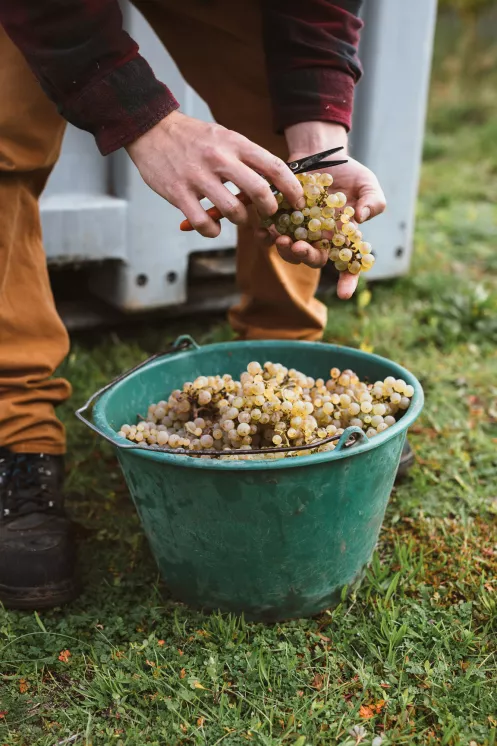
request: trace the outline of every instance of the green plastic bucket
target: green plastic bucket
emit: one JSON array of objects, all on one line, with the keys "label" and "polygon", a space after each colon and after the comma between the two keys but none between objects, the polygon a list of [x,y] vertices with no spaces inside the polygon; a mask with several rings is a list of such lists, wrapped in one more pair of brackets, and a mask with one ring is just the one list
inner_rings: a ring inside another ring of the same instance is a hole
[{"label": "green plastic bucket", "polygon": [[[338,603],[345,586],[351,588],[361,580],[376,544],[408,428],[416,420],[423,406],[423,391],[417,379],[402,367],[386,359],[354,349],[319,343],[280,341],[255,341],[214,344],[200,347],[188,337],[181,337],[166,354],[156,356],[115,380],[77,412],[80,418],[113,444],[161,574],[174,597],[196,608],[246,614],[247,619],[271,621],[310,616]],[[237,461],[208,460],[137,448],[116,434],[124,422],[135,422],[138,412],[146,412],[149,403],[163,399],[171,390],[200,375],[228,373],[238,377],[251,360],[277,362],[297,368],[314,377],[326,377],[331,367],[351,368],[361,377],[373,381],[390,375],[406,380],[415,390],[410,407],[397,424],[369,440],[358,428],[347,428],[334,451],[277,460]],[[93,403],[93,424],[82,413]],[[359,439],[349,446],[352,433]]]}]

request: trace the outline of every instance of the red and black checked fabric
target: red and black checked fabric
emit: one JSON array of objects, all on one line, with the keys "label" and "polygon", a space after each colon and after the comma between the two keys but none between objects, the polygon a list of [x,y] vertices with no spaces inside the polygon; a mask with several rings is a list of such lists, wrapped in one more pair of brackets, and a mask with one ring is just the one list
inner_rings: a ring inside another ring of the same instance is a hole
[{"label": "red and black checked fabric", "polygon": [[[123,29],[121,12],[117,0],[0,0],[0,23],[23,54],[47,95],[56,103],[62,116],[76,126],[94,134],[101,153],[106,154],[130,143],[179,106],[171,91],[156,78],[151,68],[138,51],[138,46]],[[277,132],[297,122],[318,120],[337,122],[350,128],[354,85],[362,74],[357,52],[361,22],[358,17],[362,0],[260,0],[263,17],[263,32],[269,82]]]}]

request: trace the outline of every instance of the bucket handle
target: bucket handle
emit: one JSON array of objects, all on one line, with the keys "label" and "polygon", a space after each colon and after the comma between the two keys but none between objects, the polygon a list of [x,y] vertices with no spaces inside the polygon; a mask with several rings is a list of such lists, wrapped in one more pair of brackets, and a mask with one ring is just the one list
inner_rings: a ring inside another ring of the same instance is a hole
[{"label": "bucket handle", "polygon": [[334,450],[339,452],[345,448],[347,448],[360,442],[364,443],[369,441],[369,439],[361,428],[354,426],[350,426],[345,429],[338,442]]},{"label": "bucket handle", "polygon": [[136,449],[139,445],[130,443],[129,445],[107,435],[100,430],[89,420],[85,416],[85,414],[95,401],[115,385],[132,374],[141,369],[153,361],[165,356],[185,351],[192,348],[196,350],[200,349],[200,345],[189,335],[181,335],[168,347],[161,352],[154,354],[140,363],[116,377],[109,383],[100,389],[91,396],[83,406],[76,410],[76,417],[96,433],[115,446],[124,449]]}]

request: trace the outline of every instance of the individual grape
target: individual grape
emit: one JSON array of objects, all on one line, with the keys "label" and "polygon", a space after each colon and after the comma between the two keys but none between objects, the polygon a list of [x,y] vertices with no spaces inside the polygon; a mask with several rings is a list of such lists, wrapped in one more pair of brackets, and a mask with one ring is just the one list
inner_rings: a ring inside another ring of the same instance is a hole
[{"label": "individual grape", "polygon": [[324,187],[328,187],[332,185],[333,183],[333,179],[332,175],[327,173],[324,173],[319,176],[317,180],[320,185]]},{"label": "individual grape", "polygon": [[306,184],[304,187],[304,195],[309,198],[315,198],[319,196],[321,192],[321,190],[319,186],[315,184]]},{"label": "individual grape", "polygon": [[343,210],[343,214],[348,216],[349,217],[353,217],[355,213],[355,211],[353,207],[351,206],[345,206]]},{"label": "individual grape", "polygon": [[209,391],[205,390],[201,390],[199,393],[198,401],[201,406],[205,406],[210,403],[211,399],[212,399],[212,395]]},{"label": "individual grape", "polygon": [[298,211],[294,211],[291,215],[291,222],[296,225],[298,226],[302,224],[303,223],[305,218],[301,211],[296,210]]},{"label": "individual grape", "polygon": [[309,231],[308,234],[308,240],[312,242],[320,240],[322,236],[322,232],[320,230],[318,231]]},{"label": "individual grape", "polygon": [[336,194],[330,194],[326,199],[325,201],[327,206],[331,208],[335,208],[339,207],[340,200]]},{"label": "individual grape", "polygon": [[361,265],[359,261],[356,260],[351,262],[348,265],[348,271],[352,274],[358,274],[361,270]]},{"label": "individual grape", "polygon": [[311,218],[311,219],[308,224],[308,227],[309,231],[314,232],[318,232],[321,228],[321,221],[316,218]]},{"label": "individual grape", "polygon": [[321,223],[322,229],[328,231],[334,231],[336,227],[336,223],[334,219],[332,218],[327,218],[321,221]]},{"label": "individual grape", "polygon": [[303,227],[297,227],[294,233],[294,236],[296,240],[306,240],[308,236],[308,230]]},{"label": "individual grape", "polygon": [[321,217],[321,208],[317,206],[312,206],[314,207],[310,208],[309,214],[312,220],[313,219],[320,219]]},{"label": "individual grape", "polygon": [[348,248],[343,248],[339,253],[339,257],[340,261],[344,262],[348,262],[351,260],[352,256],[352,251]]},{"label": "individual grape", "polygon": [[378,415],[382,416],[385,415],[386,411],[386,406],[382,403],[378,403],[373,406],[373,410],[372,410],[374,415]]}]

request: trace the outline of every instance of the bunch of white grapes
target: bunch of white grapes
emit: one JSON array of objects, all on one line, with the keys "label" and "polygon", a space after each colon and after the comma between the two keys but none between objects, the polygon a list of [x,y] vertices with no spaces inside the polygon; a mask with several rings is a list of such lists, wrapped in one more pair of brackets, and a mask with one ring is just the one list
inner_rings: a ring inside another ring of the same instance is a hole
[{"label": "bunch of white grapes", "polygon": [[[263,222],[266,228],[274,225],[280,234],[290,236],[294,241],[303,240],[316,244],[321,250],[325,251],[339,272],[347,271],[353,274],[370,271],[376,259],[371,252],[372,248],[370,244],[362,240],[362,233],[352,220],[355,213],[354,208],[346,205],[347,199],[343,192],[329,193],[328,188],[333,184],[333,177],[327,173],[297,174],[297,178],[302,183],[307,205],[301,210],[293,210],[281,193],[275,195],[280,207],[275,214]],[[323,237],[326,231],[331,238]]]},{"label": "bunch of white grapes", "polygon": [[[334,450],[335,441],[319,445],[322,440],[341,435],[347,426],[358,426],[370,438],[392,426],[409,406],[415,390],[403,380],[392,377],[370,384],[361,381],[353,371],[331,368],[329,380],[316,379],[278,363],[267,362],[262,366],[257,362],[251,362],[237,381],[230,375],[200,376],[191,382],[184,382],[182,389],[173,390],[168,399],[150,405],[146,416],[141,416],[137,425],[123,424],[119,436],[144,446],[158,446],[204,458],[218,457],[232,459],[283,458],[287,456],[306,455],[312,452]],[[277,452],[270,449],[293,446],[293,451]],[[268,449],[266,454],[250,454],[254,449]],[[298,450],[315,443],[316,449]],[[203,456],[202,451],[213,452]]]}]

